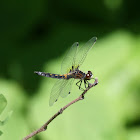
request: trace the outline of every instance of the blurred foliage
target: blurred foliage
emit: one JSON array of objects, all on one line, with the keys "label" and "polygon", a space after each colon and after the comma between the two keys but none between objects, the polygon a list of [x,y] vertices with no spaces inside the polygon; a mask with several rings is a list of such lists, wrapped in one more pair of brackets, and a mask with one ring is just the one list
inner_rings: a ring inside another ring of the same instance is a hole
[{"label": "blurred foliage", "polygon": [[[0,116],[1,114],[5,108],[7,104],[7,101],[5,97],[1,94],[0,95]],[[7,119],[3,121],[0,120],[0,126],[4,125]],[[3,134],[3,133],[4,132],[0,131],[0,136]]]},{"label": "blurred foliage", "polygon": [[0,115],[2,113],[5,108],[7,104],[7,100],[5,98],[1,93],[0,95]]},{"label": "blurred foliage", "polygon": [[[132,1],[128,0],[90,0],[84,1],[76,0],[66,1],[62,0],[58,1],[40,0],[41,1],[33,0],[9,0],[5,1],[1,1],[0,16],[1,17],[0,28],[0,93],[3,93],[8,102],[7,106],[2,115],[6,116],[11,109],[14,112],[8,123],[0,128],[4,133],[0,138],[2,140],[17,139],[21,139],[32,131],[38,128],[53,115],[56,111],[69,102],[80,95],[81,91],[73,85],[72,94],[65,99],[60,98],[56,104],[52,107],[48,107],[49,99],[49,95],[52,87],[56,80],[37,76],[33,72],[36,70],[54,73],[60,73],[61,63],[66,52],[74,42],[79,41],[80,45],[86,43],[92,36],[98,36],[97,42],[90,52],[81,68],[84,72],[91,70],[95,77],[99,78],[99,85],[89,91],[84,100],[74,105],[66,111],[49,125],[47,131],[31,138],[35,140],[49,139],[53,140],[58,139],[70,139],[83,140],[87,139],[106,140],[140,140],[140,67],[139,63],[140,57],[140,27],[139,8],[140,2],[135,0]],[[2,102],[0,102],[0,112],[3,107]]]}]

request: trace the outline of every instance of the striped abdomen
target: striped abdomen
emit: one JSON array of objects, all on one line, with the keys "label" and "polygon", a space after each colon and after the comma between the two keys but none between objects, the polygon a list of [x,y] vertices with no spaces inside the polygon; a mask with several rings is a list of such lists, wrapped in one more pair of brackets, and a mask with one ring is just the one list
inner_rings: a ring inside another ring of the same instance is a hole
[{"label": "striped abdomen", "polygon": [[69,79],[70,78],[69,75],[65,74],[62,75],[58,74],[54,74],[42,72],[36,71],[33,73],[39,74],[37,75],[48,77],[60,79]]}]

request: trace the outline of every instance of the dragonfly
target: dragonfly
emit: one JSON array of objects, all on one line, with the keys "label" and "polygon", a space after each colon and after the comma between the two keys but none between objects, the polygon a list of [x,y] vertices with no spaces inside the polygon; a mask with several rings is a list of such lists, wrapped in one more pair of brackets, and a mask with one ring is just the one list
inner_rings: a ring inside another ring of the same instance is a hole
[{"label": "dragonfly", "polygon": [[83,81],[84,83],[85,88],[87,88],[88,87],[90,83],[88,81],[92,79],[94,79],[91,71],[89,71],[86,73],[85,73],[79,69],[80,67],[83,63],[89,51],[93,46],[96,43],[97,37],[92,37],[85,45],[79,46],[79,43],[77,42],[74,43],[71,47],[67,54],[64,58],[61,65],[61,73],[63,74],[56,74],[43,72],[37,71],[33,71],[38,75],[53,78],[54,78],[58,79],[54,85],[51,91],[50,97],[49,104],[51,107],[58,99],[60,95],[63,98],[67,96],[67,95],[71,93],[71,89],[75,79],[77,79],[79,80],[76,84],[80,90],[84,90],[81,86]]}]

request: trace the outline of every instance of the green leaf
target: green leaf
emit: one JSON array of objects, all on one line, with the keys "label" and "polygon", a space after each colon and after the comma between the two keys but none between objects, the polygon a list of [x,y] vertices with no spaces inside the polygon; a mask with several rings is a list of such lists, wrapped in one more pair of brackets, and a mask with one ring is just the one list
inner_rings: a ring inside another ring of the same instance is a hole
[{"label": "green leaf", "polygon": [[7,114],[9,115],[2,121],[0,121],[0,126],[5,125],[6,122],[7,124],[7,122],[11,116],[13,111],[11,111]]},{"label": "green leaf", "polygon": [[0,130],[0,137],[3,133],[2,130],[1,132]]},{"label": "green leaf", "polygon": [[7,100],[6,99],[3,95],[4,94],[0,94],[0,115],[2,113],[5,108],[7,104]]}]

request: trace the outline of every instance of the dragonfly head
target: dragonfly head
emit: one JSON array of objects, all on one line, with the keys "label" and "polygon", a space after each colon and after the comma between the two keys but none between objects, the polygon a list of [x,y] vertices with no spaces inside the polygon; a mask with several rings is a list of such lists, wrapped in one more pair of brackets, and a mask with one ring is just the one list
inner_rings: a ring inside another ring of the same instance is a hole
[{"label": "dragonfly head", "polygon": [[85,78],[86,80],[90,80],[93,76],[92,72],[90,71],[88,71]]}]

